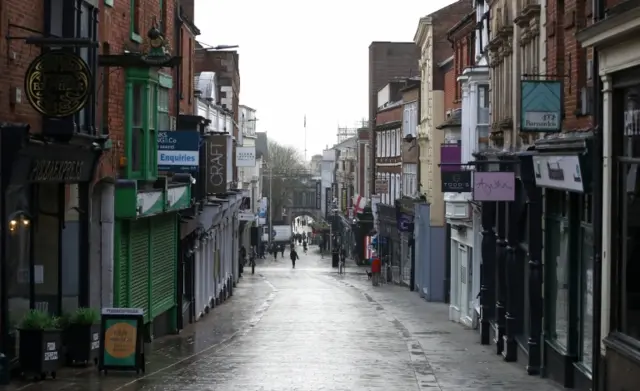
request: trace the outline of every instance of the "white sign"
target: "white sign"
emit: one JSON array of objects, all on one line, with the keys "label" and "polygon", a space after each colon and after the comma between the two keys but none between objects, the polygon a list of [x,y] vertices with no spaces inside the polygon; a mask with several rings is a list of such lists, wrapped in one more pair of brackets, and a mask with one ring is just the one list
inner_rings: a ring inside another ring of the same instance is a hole
[{"label": "white sign", "polygon": [[568,156],[533,156],[533,161],[536,185],[541,187],[545,187],[580,192],[584,192],[584,187],[582,175],[580,167],[579,157],[576,155]]},{"label": "white sign", "polygon": [[255,147],[236,147],[236,167],[255,167],[256,163],[256,158]]},{"label": "white sign", "polygon": [[101,313],[104,315],[143,315],[144,313],[143,309],[137,308],[102,308]]},{"label": "white sign", "polygon": [[238,217],[240,222],[241,221],[247,221],[245,222],[255,221],[255,217],[253,213],[243,212],[239,212]]},{"label": "white sign", "polygon": [[548,112],[534,111],[526,111],[523,113],[524,119],[524,124],[523,124],[526,129],[535,129],[538,131],[558,131],[561,127],[561,118],[556,111],[552,111]]}]

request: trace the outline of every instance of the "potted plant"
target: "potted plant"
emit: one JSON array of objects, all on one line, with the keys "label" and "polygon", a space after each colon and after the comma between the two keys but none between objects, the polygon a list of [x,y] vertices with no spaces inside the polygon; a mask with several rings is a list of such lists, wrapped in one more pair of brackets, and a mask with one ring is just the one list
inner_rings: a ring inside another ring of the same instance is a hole
[{"label": "potted plant", "polygon": [[19,351],[18,355],[21,370],[23,374],[34,374],[44,380],[49,373],[53,379],[56,377],[56,372],[60,366],[61,333],[59,327],[59,320],[40,310],[31,309],[23,318],[18,327],[19,333]]},{"label": "potted plant", "polygon": [[64,331],[64,339],[66,351],[66,356],[68,364],[87,364],[93,361],[96,365],[98,357],[100,344],[100,316],[99,312],[91,308],[79,308],[68,317],[68,322]]}]

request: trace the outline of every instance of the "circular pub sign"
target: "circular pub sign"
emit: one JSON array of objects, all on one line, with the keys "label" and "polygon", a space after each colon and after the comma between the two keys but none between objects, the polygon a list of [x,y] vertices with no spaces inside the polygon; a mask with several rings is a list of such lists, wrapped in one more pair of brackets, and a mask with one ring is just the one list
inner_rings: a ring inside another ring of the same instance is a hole
[{"label": "circular pub sign", "polygon": [[45,116],[59,118],[68,117],[82,110],[89,100],[92,89],[92,74],[86,62],[79,56],[73,52],[56,50],[44,53],[36,58],[28,67],[25,77],[25,90],[28,101],[38,112]]}]

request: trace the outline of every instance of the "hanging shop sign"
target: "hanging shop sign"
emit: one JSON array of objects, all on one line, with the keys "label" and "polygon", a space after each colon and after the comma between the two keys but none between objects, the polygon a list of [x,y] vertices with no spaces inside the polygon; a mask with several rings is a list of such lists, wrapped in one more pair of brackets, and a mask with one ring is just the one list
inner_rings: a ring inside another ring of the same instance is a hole
[{"label": "hanging shop sign", "polygon": [[474,172],[473,179],[473,201],[515,201],[515,174],[512,172]]},{"label": "hanging shop sign", "polygon": [[143,339],[144,321],[144,313],[142,309],[138,308],[103,308],[101,312],[101,337],[99,363],[99,370],[107,372],[109,370],[126,370],[145,371]]},{"label": "hanging shop sign", "polygon": [[199,162],[200,134],[196,131],[159,131],[157,135],[158,148],[157,157],[159,171],[170,172],[194,172],[198,170]]},{"label": "hanging shop sign", "polygon": [[236,167],[255,167],[256,163],[256,152],[255,147],[236,147]]},{"label": "hanging shop sign", "polygon": [[462,149],[459,144],[455,143],[456,144],[441,144],[440,149],[441,167],[440,165],[441,172],[460,171]]},{"label": "hanging shop sign", "polygon": [[72,51],[62,50],[54,50],[43,53],[31,62],[25,74],[25,95],[32,107],[41,114],[47,117],[60,118],[72,116],[84,108],[92,95],[93,78],[90,68],[83,59]]},{"label": "hanging shop sign", "polygon": [[322,184],[320,180],[316,180],[315,199],[315,208],[317,209],[321,209],[322,207]]},{"label": "hanging shop sign", "polygon": [[563,105],[563,86],[564,80],[521,80],[521,119],[520,130],[523,132],[560,132],[562,127]]},{"label": "hanging shop sign", "polygon": [[205,141],[206,151],[206,180],[205,185],[206,193],[209,194],[224,193],[227,189],[227,146],[228,138],[224,135],[212,135]]},{"label": "hanging shop sign", "polygon": [[384,194],[388,193],[388,181],[383,179],[376,179],[374,185],[374,193],[377,194]]},{"label": "hanging shop sign", "polygon": [[578,192],[584,192],[584,185],[580,165],[580,159],[576,154],[569,156],[533,156],[533,165],[536,184],[538,186]]},{"label": "hanging shop sign", "polygon": [[468,193],[472,192],[472,171],[447,171],[443,170],[441,174],[441,192]]}]

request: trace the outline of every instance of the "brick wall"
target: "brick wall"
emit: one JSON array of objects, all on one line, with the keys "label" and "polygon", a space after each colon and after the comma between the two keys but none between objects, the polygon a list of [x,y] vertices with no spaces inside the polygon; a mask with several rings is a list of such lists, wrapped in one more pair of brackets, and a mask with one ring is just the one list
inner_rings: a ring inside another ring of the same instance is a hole
[{"label": "brick wall", "polygon": [[181,97],[179,105],[180,114],[190,114],[194,113],[194,107],[195,103],[194,92],[195,52],[195,32],[184,23],[181,27],[180,37],[181,45],[181,57],[182,55],[180,82],[180,97]]},{"label": "brick wall", "polygon": [[473,9],[471,0],[460,0],[431,14],[432,23],[433,45],[433,90],[444,90],[444,73],[439,65],[448,58],[453,55],[453,49],[448,38],[448,32],[459,22],[465,18]]},{"label": "brick wall", "polygon": [[[374,125],[377,112],[377,93],[382,88],[393,78],[402,77],[419,76],[420,74],[418,63],[420,55],[419,48],[412,42],[372,42],[369,47],[369,63],[368,68],[369,72],[368,95],[369,113],[370,125]],[[373,132],[371,142],[371,156],[370,167],[374,167],[375,161],[376,136]],[[374,193],[375,170],[371,170],[370,181],[370,194]]]},{"label": "brick wall", "polygon": [[592,50],[582,48],[575,38],[576,33],[591,23],[592,13],[592,5],[591,0],[569,0],[563,1],[549,0],[546,7],[547,25],[547,74],[558,76],[565,75],[569,77],[561,77],[564,81],[564,102],[565,114],[563,124],[563,129],[570,130],[588,129],[592,124],[591,112],[581,113],[582,102],[581,97],[581,89],[590,87],[592,82],[587,76],[589,61],[592,57]]},{"label": "brick wall", "polygon": [[[101,105],[106,105],[106,124],[114,147],[109,158],[112,170],[117,169],[119,159],[124,153],[124,137],[125,71],[121,68],[100,68],[102,84],[108,97],[106,102],[102,101],[104,92],[100,93]],[[101,1],[99,33],[102,54],[122,54],[124,50],[135,51],[141,50],[141,46],[130,39],[130,9],[129,2],[114,1],[114,7],[108,7]],[[140,26],[139,30],[143,39],[146,39],[146,34],[152,26],[154,19],[160,20],[160,5],[159,0],[141,0],[141,9],[145,11],[140,13]],[[174,51],[173,55],[181,55],[176,52],[174,39],[175,33],[174,21],[175,3],[171,1],[164,1],[166,11],[164,15],[165,37]],[[171,116],[176,116],[175,88],[169,93],[169,111]],[[174,87],[177,83],[176,70],[163,69],[160,71],[174,76]],[[98,111],[101,122],[104,114],[102,108]]]},{"label": "brick wall", "polygon": [[461,100],[458,94],[458,88],[459,84],[457,81],[457,73],[454,64],[451,65],[444,75],[444,105],[445,111],[457,108],[460,108]]},{"label": "brick wall", "polygon": [[358,129],[357,138],[360,143],[358,143],[358,156],[359,158],[357,162],[358,176],[358,182],[356,185],[356,192],[362,195],[366,193],[365,188],[365,176],[367,175],[367,171],[368,163],[365,159],[366,152],[366,143],[370,138],[370,134],[368,128],[361,128],[363,129]]},{"label": "brick wall", "polygon": [[[475,63],[475,24],[476,16],[475,9],[448,31],[448,38],[452,45],[454,53],[453,67],[455,77],[460,76],[466,68],[473,66]],[[461,102],[462,96],[461,84],[456,82],[456,88],[454,92],[454,102]],[[445,84],[447,82],[446,75],[445,77]],[[448,105],[447,100],[444,105]]]},{"label": "brick wall", "polygon": [[[0,78],[0,121],[23,123],[31,124],[31,133],[40,133],[42,124],[41,117],[31,106],[26,99],[24,92],[24,77],[27,67],[40,53],[40,49],[32,45],[27,45],[22,39],[6,40],[4,36],[0,40],[0,64],[2,64],[2,78]],[[19,26],[41,32],[44,28],[44,9],[42,0],[4,0],[2,4],[2,9],[0,13],[0,34],[21,37],[35,35],[17,27]],[[19,88],[22,92],[22,102],[14,105],[10,104],[10,92],[13,87]]]}]

